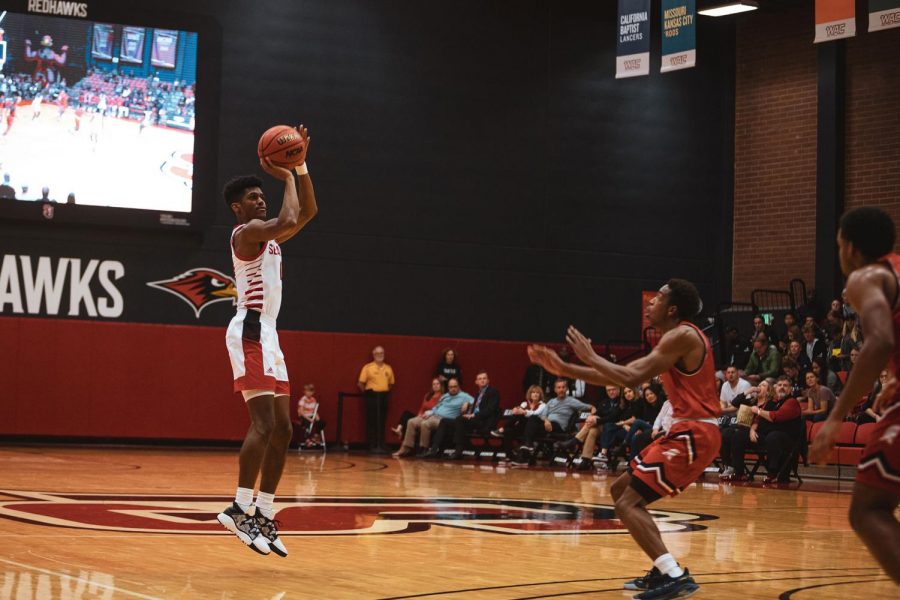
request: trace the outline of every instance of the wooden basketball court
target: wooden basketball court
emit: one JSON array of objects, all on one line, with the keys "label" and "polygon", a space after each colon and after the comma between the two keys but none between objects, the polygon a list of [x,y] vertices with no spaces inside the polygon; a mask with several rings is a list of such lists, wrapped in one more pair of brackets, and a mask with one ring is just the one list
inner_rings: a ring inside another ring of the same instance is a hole
[{"label": "wooden basketball court", "polygon": [[[214,517],[233,498],[238,450],[158,449],[0,446],[0,598],[106,598],[329,599],[422,598],[435,599],[626,598],[633,594],[620,588],[624,580],[644,573],[649,564],[610,511],[609,477],[547,469],[510,469],[487,462],[401,461],[351,454],[291,453],[276,502],[290,557],[259,556],[221,529]],[[658,502],[658,520],[669,548],[702,586],[697,598],[896,598],[898,592],[857,540],[846,519],[850,485],[807,481],[798,490],[720,485],[710,478],[676,499]]]}]

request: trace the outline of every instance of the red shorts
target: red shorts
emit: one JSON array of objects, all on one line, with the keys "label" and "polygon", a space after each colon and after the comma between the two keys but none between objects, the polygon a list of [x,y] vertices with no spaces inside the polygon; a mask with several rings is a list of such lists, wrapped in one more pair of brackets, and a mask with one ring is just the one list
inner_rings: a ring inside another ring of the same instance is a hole
[{"label": "red shorts", "polygon": [[[676,495],[689,485],[695,482],[719,453],[721,445],[721,434],[717,425],[700,421],[681,421],[674,424],[666,436],[659,438],[648,446],[629,463],[629,470],[633,479],[639,480],[635,488],[640,492],[649,489],[659,497]],[[646,500],[652,501],[657,498],[647,498],[648,494],[642,493]]]},{"label": "red shorts", "polygon": [[868,443],[865,447],[859,464],[856,481],[860,483],[900,495],[900,401],[891,406],[874,428]]}]

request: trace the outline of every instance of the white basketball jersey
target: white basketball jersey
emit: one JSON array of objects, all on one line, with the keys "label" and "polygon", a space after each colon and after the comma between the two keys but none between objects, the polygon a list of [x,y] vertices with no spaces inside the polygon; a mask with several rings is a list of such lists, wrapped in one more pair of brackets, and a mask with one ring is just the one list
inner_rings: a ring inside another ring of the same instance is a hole
[{"label": "white basketball jersey", "polygon": [[282,294],[282,257],[280,247],[276,241],[270,240],[264,244],[259,253],[254,257],[245,257],[237,255],[234,245],[234,236],[246,225],[239,225],[233,230],[230,243],[237,291],[237,307],[257,311],[276,320],[280,309]]}]

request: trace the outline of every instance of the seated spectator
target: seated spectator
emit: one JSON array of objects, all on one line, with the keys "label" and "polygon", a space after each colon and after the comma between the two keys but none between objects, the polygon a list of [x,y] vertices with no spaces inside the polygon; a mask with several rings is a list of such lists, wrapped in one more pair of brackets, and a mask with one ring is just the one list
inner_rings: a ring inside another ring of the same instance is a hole
[{"label": "seated spectator", "polygon": [[628,460],[632,460],[638,452],[635,442],[637,436],[646,431],[650,431],[663,405],[667,401],[663,386],[653,383],[644,392],[643,396],[636,401],[634,415],[630,420],[625,422],[627,433],[624,446],[629,449]]},{"label": "seated spectator", "polygon": [[393,455],[396,459],[413,453],[418,435],[419,441],[419,448],[425,451],[422,456],[427,457],[437,456],[437,451],[432,453],[431,446],[431,435],[443,419],[454,419],[461,415],[473,400],[471,396],[460,389],[459,381],[454,378],[447,382],[448,391],[440,399],[434,409],[425,412],[424,417],[413,417],[408,422],[402,445]]},{"label": "seated spectator", "polygon": [[826,316],[826,320],[824,328],[827,340],[833,343],[841,338],[843,331],[844,321],[842,311],[839,309],[832,309]]},{"label": "seated spectator", "polygon": [[720,452],[720,456],[725,467],[720,477],[724,481],[738,482],[746,480],[747,471],[744,460],[746,450],[751,443],[755,443],[757,439],[751,439],[751,427],[755,418],[750,407],[755,406],[765,406],[772,394],[773,380],[768,379],[763,381],[757,386],[749,388],[746,392],[736,395],[732,400],[736,413],[735,423],[722,431],[722,444]]},{"label": "seated spectator", "polygon": [[847,367],[848,377],[857,363],[860,352],[859,346],[855,346],[850,349],[848,363]]},{"label": "seated spectator", "polygon": [[791,341],[788,346],[788,350],[785,358],[789,358],[793,360],[800,372],[805,372],[811,368],[811,362],[807,355],[803,350],[801,343],[798,341]]},{"label": "seated spectator", "polygon": [[882,392],[889,384],[891,377],[889,370],[883,370],[879,376],[879,380],[875,384],[874,388],[860,405],[851,419],[860,424],[878,422],[883,416],[883,404],[877,411],[875,408],[875,401]]},{"label": "seated spectator", "polygon": [[720,393],[720,405],[722,417],[720,419],[720,428],[731,426],[738,409],[732,405],[732,400],[739,394],[746,393],[747,390],[751,388],[751,384],[746,380],[740,377],[738,369],[733,366],[729,366],[725,371],[725,381],[722,386]]},{"label": "seated spectator", "polygon": [[753,331],[748,342],[752,346],[753,342],[758,338],[759,334],[765,334],[766,338],[774,345],[777,345],[778,336],[771,325],[765,323],[765,319],[762,315],[758,314],[753,317]]},{"label": "seated spectator", "polygon": [[325,422],[318,413],[319,409],[319,404],[315,397],[315,387],[313,383],[304,384],[304,394],[298,402],[297,409],[297,419],[293,421],[294,429],[294,435],[302,446],[310,447],[315,445],[320,432],[324,430]]},{"label": "seated spectator", "polygon": [[804,397],[807,401],[807,408],[801,412],[806,419],[816,422],[824,421],[827,417],[835,403],[836,399],[832,391],[827,387],[821,384],[816,373],[810,371],[805,374],[806,388],[804,393]]},{"label": "seated spectator", "polygon": [[724,345],[725,349],[725,366],[733,365],[741,368],[746,365],[749,357],[750,349],[750,345],[743,341],[736,327],[731,326],[726,329]]},{"label": "seated spectator", "polygon": [[442,360],[437,364],[434,375],[439,378],[445,387],[448,379],[455,378],[459,381],[463,381],[461,371],[456,361],[456,351],[450,348],[445,348],[442,352]]},{"label": "seated spectator", "polygon": [[746,379],[750,382],[756,384],[765,379],[777,377],[780,373],[781,367],[781,357],[777,349],[772,345],[768,343],[768,339],[764,333],[760,333],[754,342],[753,349],[750,358],[744,371]]},{"label": "seated spectator", "polygon": [[800,406],[797,400],[789,396],[789,383],[786,377],[780,377],[775,385],[774,397],[762,407],[754,406],[750,408],[757,417],[751,429],[751,441],[756,438],[758,445],[766,454],[766,465],[767,475],[763,483],[788,483],[790,476],[788,461],[791,457],[792,450],[804,442],[806,433],[800,413]]},{"label": "seated spectator", "polygon": [[528,418],[536,415],[540,416],[545,411],[545,398],[543,390],[537,385],[532,385],[526,392],[525,400],[518,406],[513,408],[510,412],[510,417],[503,427],[491,432],[491,436],[503,438],[502,450],[510,457],[513,441],[523,433]]},{"label": "seated spectator", "polygon": [[792,328],[797,326],[797,321],[796,316],[791,310],[784,315],[784,330],[785,334],[781,339],[784,350],[783,352],[786,352],[787,346],[791,340],[788,335]]},{"label": "seated spectator", "polygon": [[813,361],[811,372],[815,373],[819,381],[830,389],[835,395],[839,393],[842,387],[840,380],[834,372],[829,369],[828,362],[823,356]]},{"label": "seated spectator", "polygon": [[800,370],[796,362],[791,357],[785,357],[782,363],[782,374],[788,377],[791,382],[791,396],[797,398],[801,396],[805,387],[804,388],[805,381],[801,381]]},{"label": "seated spectator", "polygon": [[[579,468],[586,470],[592,468],[592,460],[596,445],[597,439],[603,426],[609,422],[613,422],[617,419],[620,397],[623,393],[618,386],[605,386],[605,396],[600,400],[595,415],[586,419],[577,433],[571,438],[556,444],[560,450],[572,450],[582,443],[582,462]],[[633,398],[636,392],[629,388],[628,390]],[[602,459],[606,460],[605,454]]]},{"label": "seated spectator", "polygon": [[523,434],[523,443],[519,450],[518,457],[512,464],[531,465],[534,461],[534,441],[541,435],[548,433],[565,433],[569,427],[572,417],[581,412],[596,412],[595,408],[568,395],[568,382],[564,379],[557,379],[554,385],[556,396],[547,403],[543,414],[530,416],[527,420]]},{"label": "seated spectator", "polygon": [[660,436],[667,434],[673,423],[672,405],[667,399],[662,405],[659,413],[653,424],[651,431],[645,431],[635,436],[633,443],[633,455],[636,456],[649,444]]},{"label": "seated spectator", "polygon": [[435,377],[432,381],[430,392],[426,393],[416,414],[406,410],[401,414],[399,423],[391,429],[396,435],[402,439],[404,435],[408,421],[415,416],[424,417],[425,412],[432,410],[443,395],[443,384],[439,378]]},{"label": "seated spectator", "polygon": [[[491,386],[487,372],[481,370],[476,377],[476,385],[478,389],[473,403],[470,404],[467,410],[453,421],[453,435],[455,450],[450,459],[457,460],[462,458],[467,435],[474,432],[486,436],[495,427],[500,415],[500,393],[495,387]],[[441,440],[437,434],[433,443],[440,448]]]},{"label": "seated spectator", "polygon": [[816,334],[816,329],[813,325],[807,324],[802,329],[805,342],[805,346],[804,351],[811,363],[817,358],[827,358],[827,349],[826,345],[821,339],[817,339]]}]

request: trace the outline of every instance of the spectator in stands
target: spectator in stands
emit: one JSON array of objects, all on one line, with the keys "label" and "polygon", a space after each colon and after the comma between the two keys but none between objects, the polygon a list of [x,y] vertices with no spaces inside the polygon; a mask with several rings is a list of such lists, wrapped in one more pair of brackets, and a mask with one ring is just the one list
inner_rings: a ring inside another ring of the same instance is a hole
[{"label": "spectator in stands", "polygon": [[295,437],[299,437],[300,443],[304,446],[309,447],[313,446],[323,430],[325,426],[325,422],[319,414],[319,404],[315,397],[315,386],[311,382],[303,386],[304,394],[298,402],[297,409],[297,420],[293,421]]},{"label": "spectator in stands", "polygon": [[732,400],[739,394],[745,393],[751,388],[751,384],[746,380],[740,377],[738,369],[734,366],[729,366],[725,371],[725,381],[720,391],[720,403],[722,416],[719,423],[721,429],[732,425],[737,411],[737,407],[732,406]]},{"label": "spectator in stands", "polygon": [[667,434],[673,423],[672,405],[667,399],[662,405],[659,413],[653,424],[651,431],[645,431],[636,436],[633,443],[633,454],[636,456],[648,445],[657,438],[663,435]]},{"label": "spectator in stands", "polygon": [[827,360],[823,357],[820,357],[813,361],[811,372],[815,373],[819,381],[823,383],[826,386],[835,394],[839,393],[842,388],[840,381],[834,372],[829,369]]},{"label": "spectator in stands", "polygon": [[875,384],[872,390],[860,404],[854,412],[854,416],[850,419],[859,424],[878,422],[883,416],[883,410],[884,406],[883,402],[877,411],[874,406],[876,399],[887,384],[890,378],[890,371],[884,370],[879,374],[879,379]]},{"label": "spectator in stands", "polygon": [[492,436],[503,439],[503,449],[507,456],[511,456],[512,442],[524,432],[525,425],[529,417],[543,414],[546,406],[544,393],[540,386],[532,385],[526,392],[524,401],[518,406],[513,408],[504,426],[491,432]]},{"label": "spectator in stands", "polygon": [[561,378],[556,380],[554,387],[556,396],[547,403],[543,414],[529,417],[523,433],[523,443],[514,464],[534,464],[534,443],[538,436],[547,433],[562,433],[568,431],[574,416],[581,412],[596,413],[595,408],[568,395],[568,382]]},{"label": "spectator in stands", "polygon": [[720,452],[720,456],[725,467],[720,477],[725,482],[734,482],[746,480],[747,470],[745,464],[745,456],[747,448],[752,444],[756,444],[758,439],[755,433],[751,428],[755,417],[751,409],[754,406],[764,406],[770,399],[774,382],[771,378],[760,382],[758,386],[749,388],[746,392],[736,395],[732,400],[733,405],[736,409],[735,423],[722,430],[722,444]]},{"label": "spectator in stands", "polygon": [[813,422],[819,422],[825,420],[836,402],[835,394],[827,387],[821,384],[817,374],[812,371],[810,371],[805,374],[806,388],[803,398],[807,401],[807,408],[802,411],[802,415]]},{"label": "spectator in stands", "polygon": [[802,332],[801,328],[796,325],[790,328],[787,333],[787,339],[788,343],[795,341],[801,344],[801,350],[805,343],[805,339]]},{"label": "spectator in stands", "polygon": [[850,355],[853,349],[856,348],[858,357],[858,350],[862,343],[862,333],[856,313],[855,312],[848,315],[844,321],[844,325],[842,333],[841,352],[841,370],[848,371],[851,369]]},{"label": "spectator in stands", "polygon": [[827,356],[827,348],[824,342],[816,337],[816,329],[813,325],[807,324],[803,326],[803,334],[805,341],[805,347],[804,351],[811,363],[817,358],[823,358]]},{"label": "spectator in stands", "polygon": [[462,382],[462,376],[461,371],[456,361],[456,351],[450,348],[445,348],[442,352],[442,358],[436,367],[434,375],[440,379],[445,386],[447,381],[453,377]]},{"label": "spectator in stands", "polygon": [[795,362],[797,367],[801,372],[805,372],[811,368],[811,362],[807,354],[803,351],[803,347],[799,341],[791,341],[788,346],[788,350],[785,359],[790,358]]},{"label": "spectator in stands", "polygon": [[737,328],[732,325],[726,328],[724,345],[725,349],[725,366],[733,365],[741,368],[746,365],[749,357],[750,350],[750,346],[743,341]]},{"label": "spectator in stands", "polygon": [[67,196],[67,200],[66,203],[72,205],[76,204],[76,198],[74,193],[70,192]]},{"label": "spectator in stands", "polygon": [[791,330],[791,328],[797,326],[797,321],[796,316],[793,311],[788,311],[784,316],[783,320],[784,324],[784,328],[785,334],[783,338],[786,343],[788,341],[787,336],[787,332]]},{"label": "spectator in stands", "polygon": [[826,317],[826,321],[824,329],[828,340],[832,342],[841,338],[843,331],[844,319],[840,308],[829,311]]},{"label": "spectator in stands", "polygon": [[16,193],[14,188],[10,184],[10,177],[9,173],[4,173],[3,178],[3,183],[0,187],[0,198],[7,199],[16,199]]},{"label": "spectator in stands", "polygon": [[801,379],[800,370],[795,360],[790,357],[785,357],[782,362],[782,374],[789,378],[791,382],[791,397],[800,398],[805,388],[805,381]]},{"label": "spectator in stands", "polygon": [[409,420],[414,417],[423,417],[426,412],[433,409],[439,400],[443,395],[443,384],[439,378],[435,377],[432,381],[431,386],[431,390],[425,394],[417,413],[415,414],[407,410],[401,414],[399,422],[392,430],[399,438],[403,438]]},{"label": "spectator in stands", "polygon": [[849,358],[847,368],[848,374],[849,378],[849,373],[855,366],[858,360],[860,352],[860,348],[857,344],[857,346],[851,348],[849,354]]},{"label": "spectator in stands", "polygon": [[773,345],[777,345],[778,336],[772,325],[766,323],[764,315],[756,314],[753,319],[753,332],[750,337],[749,341],[751,345],[760,333],[764,333],[769,341],[770,340]]},{"label": "spectator in stands", "polygon": [[[557,448],[561,450],[572,450],[582,443],[582,462],[580,467],[586,470],[590,468],[597,441],[603,426],[607,423],[615,420],[618,413],[618,407],[623,390],[616,386],[606,386],[604,390],[605,394],[600,400],[594,417],[586,419],[579,430],[573,437],[558,443]],[[626,388],[632,399],[637,395],[636,390]],[[605,453],[602,460],[606,460]]]},{"label": "spectator in stands", "polygon": [[[637,400],[634,404],[635,408],[633,417],[623,423],[627,430],[624,447],[628,449],[628,461],[636,456],[637,450],[635,443],[637,436],[646,431],[650,431],[663,405],[667,400],[662,386],[653,382]],[[622,394],[627,397],[627,391],[631,389],[626,387],[626,393]]]},{"label": "spectator in stands", "polygon": [[[453,421],[453,435],[455,450],[450,459],[458,460],[462,458],[467,435],[471,433],[477,433],[487,437],[495,426],[500,415],[500,394],[498,389],[490,385],[489,377],[486,371],[480,371],[476,377],[476,385],[478,390],[475,396],[474,402],[470,404],[467,410]],[[436,439],[434,443],[439,446],[440,441]]]},{"label": "spectator in stands", "polygon": [[358,380],[358,387],[365,394],[366,414],[367,442],[371,452],[380,453],[386,453],[387,449],[384,443],[384,433],[389,393],[395,382],[394,374],[390,365],[385,362],[385,349],[381,346],[376,346],[372,351],[373,361],[364,365],[361,370]]},{"label": "spectator in stands", "polygon": [[779,377],[774,387],[774,397],[762,407],[756,406],[750,408],[757,417],[751,429],[751,440],[755,437],[766,455],[766,465],[767,475],[763,483],[787,483],[790,477],[789,462],[793,450],[798,449],[804,440],[805,434],[799,402],[789,395],[790,383],[786,377]]},{"label": "spectator in stands", "polygon": [[422,457],[433,457],[438,455],[438,450],[432,451],[431,438],[433,432],[443,419],[454,419],[461,415],[473,400],[471,396],[460,389],[459,381],[454,378],[447,382],[448,391],[440,399],[434,409],[426,411],[422,417],[414,417],[409,420],[402,445],[393,455],[396,459],[407,456],[413,452],[416,444],[416,438],[419,437],[419,446],[423,451]]},{"label": "spectator in stands", "polygon": [[768,343],[768,339],[765,333],[759,333],[756,338],[753,344],[754,351],[751,354],[744,372],[747,380],[753,384],[757,384],[764,379],[777,377],[780,373],[781,357],[776,347]]}]

